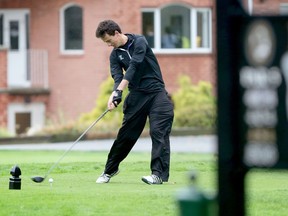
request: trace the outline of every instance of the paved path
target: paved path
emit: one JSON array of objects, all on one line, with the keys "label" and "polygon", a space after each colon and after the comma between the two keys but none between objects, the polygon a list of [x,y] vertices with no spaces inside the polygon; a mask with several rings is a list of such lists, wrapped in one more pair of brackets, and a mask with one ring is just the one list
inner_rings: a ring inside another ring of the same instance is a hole
[{"label": "paved path", "polygon": [[[202,135],[200,136],[170,136],[171,148],[171,152],[183,152],[206,153],[217,153],[217,136],[213,135]],[[62,142],[60,143],[55,143],[23,144],[14,144],[0,145],[0,150],[65,150],[69,148],[74,142]],[[112,139],[100,139],[102,140],[97,140],[79,141],[71,150],[78,151],[108,151],[110,148],[114,140]],[[151,142],[150,138],[143,137],[139,139],[132,150],[136,152],[151,151]]]}]

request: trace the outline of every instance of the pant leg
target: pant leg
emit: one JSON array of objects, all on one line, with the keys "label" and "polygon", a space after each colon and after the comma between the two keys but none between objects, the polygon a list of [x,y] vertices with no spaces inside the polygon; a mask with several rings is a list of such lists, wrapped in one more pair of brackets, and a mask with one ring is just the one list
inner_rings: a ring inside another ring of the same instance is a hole
[{"label": "pant leg", "polygon": [[140,136],[146,124],[147,116],[146,106],[149,101],[147,98],[140,98],[136,95],[129,94],[125,100],[124,106],[123,108],[124,116],[122,125],[118,132],[117,137],[112,146],[109,152],[104,172],[108,174],[112,173],[118,169],[119,165],[127,156]]},{"label": "pant leg", "polygon": [[173,105],[166,92],[161,92],[156,95],[154,100],[149,113],[150,129],[150,133],[152,141],[151,164],[150,163],[152,173],[157,175],[161,177],[163,181],[168,181],[169,177],[170,163],[170,138],[169,138],[172,126],[174,115],[173,109]]}]

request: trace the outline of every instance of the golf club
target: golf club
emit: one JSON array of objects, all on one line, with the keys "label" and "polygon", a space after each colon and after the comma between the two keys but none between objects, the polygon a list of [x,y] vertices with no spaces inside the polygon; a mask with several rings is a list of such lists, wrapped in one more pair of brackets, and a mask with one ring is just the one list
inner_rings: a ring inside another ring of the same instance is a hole
[{"label": "golf club", "polygon": [[51,172],[59,163],[64,157],[76,144],[98,121],[103,118],[105,114],[110,110],[108,109],[103,113],[85,130],[71,146],[66,150],[58,160],[57,162],[53,164],[44,177],[38,176],[33,177],[31,178],[33,182],[39,183],[43,182],[46,178]]}]

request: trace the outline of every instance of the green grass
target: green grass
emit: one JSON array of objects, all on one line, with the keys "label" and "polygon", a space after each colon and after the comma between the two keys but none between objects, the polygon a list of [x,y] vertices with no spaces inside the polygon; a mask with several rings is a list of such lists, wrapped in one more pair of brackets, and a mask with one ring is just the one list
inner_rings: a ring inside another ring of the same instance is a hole
[{"label": "green grass", "polygon": [[[170,182],[162,185],[146,185],[140,180],[141,176],[149,174],[150,153],[131,153],[120,166],[121,172],[118,176],[114,177],[109,184],[96,184],[95,180],[103,170],[108,152],[70,152],[53,171],[49,177],[55,179],[52,188],[47,180],[39,184],[32,182],[30,178],[34,176],[44,176],[48,170],[59,158],[63,152],[59,151],[0,151],[0,215],[7,216],[19,215],[24,216],[45,215],[72,216],[108,215],[125,216],[148,216],[152,215],[165,216],[173,216],[178,215],[178,209],[176,195],[179,190],[187,187],[188,183],[187,173],[191,170],[196,170],[198,174],[198,187],[207,192],[215,192],[217,188],[217,175],[216,158],[212,155],[201,155],[178,153],[173,153],[171,157],[171,165]],[[246,193],[247,215],[256,216],[286,216],[288,209],[286,201],[288,196],[288,171],[253,170],[247,174],[246,183]],[[9,172],[14,164],[18,164],[22,172],[22,190],[9,190]]]},{"label": "green grass", "polygon": [[[192,169],[198,170],[199,176],[199,184],[208,190],[212,190],[216,187],[215,174],[215,157],[208,155],[173,154],[171,158],[171,177],[169,182],[162,185],[150,185],[144,184],[141,180],[141,176],[150,174],[150,153],[131,153],[128,157],[121,165],[121,173],[116,177],[111,179],[110,184],[96,184],[95,181],[102,171],[107,157],[107,152],[71,152],[65,157],[57,168],[50,175],[54,180],[52,188],[47,180],[40,184],[32,182],[30,176],[44,176],[47,171],[54,162],[61,156],[63,152],[51,151],[0,151],[0,215],[10,216],[15,215],[27,216],[40,215],[42,216],[61,215],[84,215],[119,215],[128,216],[133,215],[137,216],[154,215],[177,215],[178,208],[175,196],[178,190],[188,185],[187,172]],[[16,163],[21,169],[22,173],[21,177],[22,181],[21,190],[9,190],[9,173],[11,169]]]},{"label": "green grass", "polygon": [[288,211],[287,201],[288,193],[288,172],[283,170],[268,170],[262,169],[260,170],[252,170],[247,174],[246,181],[246,203],[247,211],[248,215],[255,216],[286,216]]}]

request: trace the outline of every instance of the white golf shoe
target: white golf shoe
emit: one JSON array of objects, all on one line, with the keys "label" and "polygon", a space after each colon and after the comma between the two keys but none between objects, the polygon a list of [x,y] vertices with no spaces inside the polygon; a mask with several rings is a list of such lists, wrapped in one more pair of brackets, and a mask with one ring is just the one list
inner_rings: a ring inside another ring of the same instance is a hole
[{"label": "white golf shoe", "polygon": [[142,181],[148,184],[161,184],[163,183],[161,178],[156,175],[153,174],[149,176],[144,176],[142,177]]},{"label": "white golf shoe", "polygon": [[110,179],[114,176],[118,174],[120,172],[119,168],[118,170],[109,175],[110,174],[105,174],[104,172],[100,175],[96,181],[96,183],[109,183]]}]

